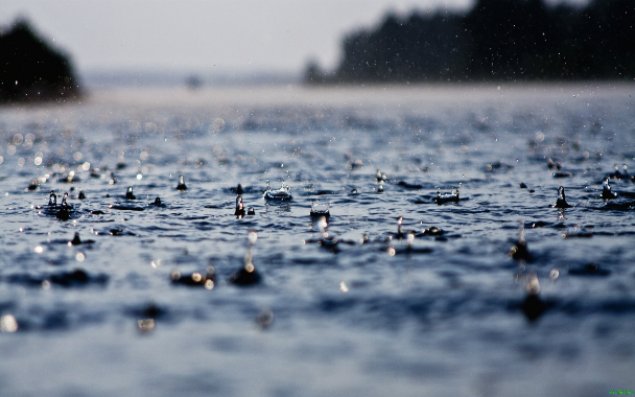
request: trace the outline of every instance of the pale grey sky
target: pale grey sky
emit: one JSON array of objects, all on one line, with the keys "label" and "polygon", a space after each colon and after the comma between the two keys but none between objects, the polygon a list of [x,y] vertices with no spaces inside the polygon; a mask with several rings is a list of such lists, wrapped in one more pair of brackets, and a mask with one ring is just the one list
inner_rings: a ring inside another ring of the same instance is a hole
[{"label": "pale grey sky", "polygon": [[71,54],[76,65],[81,71],[117,69],[191,70],[213,72],[268,70],[273,71],[300,71],[310,57],[318,59],[323,66],[331,67],[338,61],[341,36],[357,27],[374,25],[388,9],[403,13],[416,9],[464,8],[472,4],[471,0],[190,0],[2,0],[0,6],[0,26],[6,26],[19,16],[27,16],[40,32]]}]

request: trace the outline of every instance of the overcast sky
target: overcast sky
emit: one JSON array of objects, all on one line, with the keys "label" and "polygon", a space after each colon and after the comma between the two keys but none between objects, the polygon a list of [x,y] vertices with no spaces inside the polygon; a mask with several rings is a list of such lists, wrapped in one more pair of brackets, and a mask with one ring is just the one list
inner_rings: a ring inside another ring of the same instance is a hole
[{"label": "overcast sky", "polygon": [[0,26],[6,26],[19,16],[28,17],[40,32],[71,54],[76,65],[81,71],[122,69],[187,70],[211,72],[246,71],[264,70],[298,72],[310,57],[316,58],[324,66],[331,68],[339,58],[341,36],[357,27],[374,25],[388,9],[403,13],[416,9],[428,10],[440,7],[459,9],[468,7],[472,0],[197,0],[113,0],[107,1],[84,0],[0,0]]}]

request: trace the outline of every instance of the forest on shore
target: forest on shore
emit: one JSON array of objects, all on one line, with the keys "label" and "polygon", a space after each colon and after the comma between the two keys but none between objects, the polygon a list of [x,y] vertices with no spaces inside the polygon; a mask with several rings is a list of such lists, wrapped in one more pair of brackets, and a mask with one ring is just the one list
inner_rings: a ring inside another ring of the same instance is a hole
[{"label": "forest on shore", "polygon": [[592,0],[582,6],[561,3],[550,5],[541,0],[477,0],[471,9],[464,12],[438,11],[434,13],[415,12],[401,17],[390,12],[375,28],[356,30],[342,40],[342,58],[334,71],[324,71],[317,62],[311,61],[306,65],[304,81],[309,84],[382,82],[395,83],[425,82],[568,80],[635,80],[635,0]]}]

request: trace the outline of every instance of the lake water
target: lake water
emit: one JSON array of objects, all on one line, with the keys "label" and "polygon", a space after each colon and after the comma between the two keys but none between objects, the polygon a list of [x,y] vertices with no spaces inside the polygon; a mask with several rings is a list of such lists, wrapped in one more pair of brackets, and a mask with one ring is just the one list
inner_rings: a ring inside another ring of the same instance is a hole
[{"label": "lake water", "polygon": [[[0,234],[0,395],[5,396],[398,396],[602,396],[635,389],[635,183],[629,171],[635,168],[635,85],[488,85],[351,88],[245,87],[190,91],[177,89],[99,90],[78,104],[60,105],[0,108]],[[249,251],[262,282],[245,287],[231,282],[232,274],[244,266]],[[262,195],[268,185],[277,190],[283,182],[291,188],[292,201],[266,202]],[[237,183],[244,187],[243,200],[257,214],[239,219],[234,215]],[[514,259],[509,253],[517,238],[523,223],[530,258]],[[329,206],[328,226],[309,217],[312,205]],[[570,209],[552,208],[563,185]],[[616,199],[602,199],[603,181],[607,175]],[[184,175],[188,190],[176,190],[179,175]],[[57,193],[57,206],[47,206],[50,191]],[[132,186],[136,200],[125,199],[127,187]],[[68,244],[77,231],[84,244]],[[59,205],[66,191],[71,210]],[[209,266],[216,272],[205,284]],[[432,225],[446,233],[433,233]]]}]

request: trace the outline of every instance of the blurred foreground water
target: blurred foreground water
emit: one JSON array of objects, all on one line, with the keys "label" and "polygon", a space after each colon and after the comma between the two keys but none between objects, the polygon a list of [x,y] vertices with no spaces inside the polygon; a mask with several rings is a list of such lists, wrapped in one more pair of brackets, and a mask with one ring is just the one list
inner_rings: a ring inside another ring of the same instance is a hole
[{"label": "blurred foreground water", "polygon": [[[635,166],[635,85],[588,85],[514,86],[478,85],[309,89],[290,87],[204,89],[196,91],[159,89],[97,91],[83,102],[64,106],[5,107],[0,109],[0,234],[0,395],[5,396],[204,396],[387,396],[457,395],[470,396],[602,396],[617,388],[634,389],[635,349],[635,180],[629,170]],[[254,265],[261,282],[246,286],[230,282],[245,263]],[[263,192],[288,184],[292,201],[265,202]],[[241,183],[244,206],[255,209],[254,216],[235,217],[236,186]],[[522,224],[529,255],[509,254],[519,235]],[[552,208],[563,185],[570,209]],[[327,222],[308,215],[313,210],[330,212]],[[607,178],[615,198],[601,194]],[[57,195],[57,206],[47,207],[51,190]],[[59,215],[65,191],[70,207]],[[182,174],[187,190],[175,189]],[[135,199],[125,196],[130,185]]]}]

